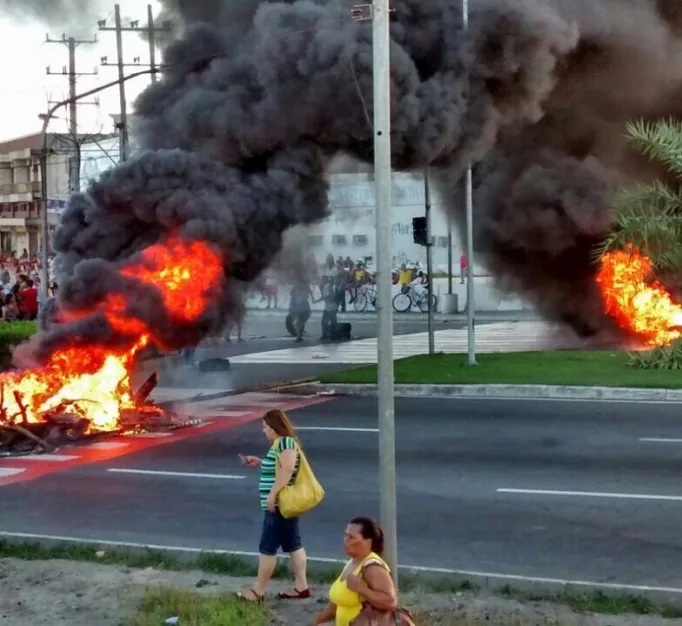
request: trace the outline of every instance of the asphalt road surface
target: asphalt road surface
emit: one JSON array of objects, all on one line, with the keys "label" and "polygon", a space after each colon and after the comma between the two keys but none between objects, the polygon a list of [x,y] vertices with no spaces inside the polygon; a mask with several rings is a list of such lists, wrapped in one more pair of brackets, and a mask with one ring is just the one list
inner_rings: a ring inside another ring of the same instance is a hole
[{"label": "asphalt road surface", "polygon": [[[579,402],[417,399],[397,399],[396,406],[400,560],[401,564],[511,575],[682,588],[682,532],[682,426],[676,405]],[[254,552],[257,548],[261,515],[257,503],[257,473],[239,466],[237,454],[263,454],[266,449],[257,417],[247,423],[96,463],[84,464],[34,480],[0,487],[0,530],[171,546]],[[343,526],[350,516],[378,514],[378,441],[375,400],[341,397],[291,412],[310,458],[329,495],[323,504],[302,521],[305,542],[311,556],[340,558]]]}]

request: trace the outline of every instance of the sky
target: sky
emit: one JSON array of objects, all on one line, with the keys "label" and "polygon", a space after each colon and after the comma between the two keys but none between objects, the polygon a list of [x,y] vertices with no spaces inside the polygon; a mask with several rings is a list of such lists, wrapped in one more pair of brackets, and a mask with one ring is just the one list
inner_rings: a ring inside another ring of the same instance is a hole
[{"label": "sky", "polygon": [[[45,42],[47,34],[52,40],[72,35],[61,28],[56,32],[46,25],[18,19],[12,20],[3,16],[0,20],[0,39],[3,43],[3,59],[0,68],[0,142],[41,131],[42,123],[38,115],[47,111],[49,100],[59,101],[68,96],[68,76],[62,75],[62,68],[68,65],[68,50],[66,45]],[[115,32],[99,32],[95,20],[90,33],[72,33],[82,39],[99,39],[98,44],[78,46],[76,59],[77,69],[87,73],[97,71],[98,75],[84,75],[78,78],[77,91],[82,92],[118,79],[117,67],[100,67],[100,58],[106,56],[111,64],[117,62]],[[78,107],[78,126],[81,133],[113,132],[113,124],[110,115],[120,113],[118,88],[112,88],[99,93],[97,104],[92,97],[83,101],[94,104],[84,104]],[[123,33],[124,62],[133,63],[134,57],[139,57],[142,64],[149,62],[149,45],[134,33]],[[132,20],[138,20],[141,27],[147,23],[147,3],[136,0],[119,0],[124,27]],[[129,114],[136,96],[150,81],[149,77],[143,76],[126,82],[126,94]],[[66,132],[65,109],[52,122],[49,129],[55,132]],[[104,11],[98,19],[107,19],[107,26],[114,26],[114,2],[108,13]],[[47,66],[59,75],[46,75]],[[127,67],[124,71],[128,74],[136,71],[134,67]],[[152,1],[156,13],[157,3]],[[157,62],[161,59],[157,52]]]}]

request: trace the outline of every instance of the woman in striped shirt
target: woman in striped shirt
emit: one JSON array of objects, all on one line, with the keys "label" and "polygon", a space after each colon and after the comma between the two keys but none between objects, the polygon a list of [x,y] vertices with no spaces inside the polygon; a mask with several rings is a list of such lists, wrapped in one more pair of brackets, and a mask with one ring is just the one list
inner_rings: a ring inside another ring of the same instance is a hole
[{"label": "woman in striped shirt", "polygon": [[259,548],[259,562],[257,578],[253,586],[239,597],[249,602],[262,602],[269,582],[276,566],[276,554],[281,546],[283,552],[288,553],[295,578],[294,592],[279,594],[280,599],[301,599],[311,597],[306,575],[306,553],[300,538],[298,518],[287,519],[282,516],[277,506],[277,495],[283,487],[293,484],[297,476],[300,463],[299,446],[297,437],[291,422],[283,411],[276,409],[266,412],[263,418],[263,432],[268,440],[273,444],[264,458],[239,455],[243,465],[261,469],[259,484],[260,505],[264,513],[264,518]]}]

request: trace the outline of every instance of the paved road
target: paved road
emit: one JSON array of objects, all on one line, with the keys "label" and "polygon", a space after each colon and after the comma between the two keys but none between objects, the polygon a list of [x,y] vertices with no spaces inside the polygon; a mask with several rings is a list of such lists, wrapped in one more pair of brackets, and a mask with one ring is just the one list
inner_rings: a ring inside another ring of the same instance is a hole
[{"label": "paved road", "polygon": [[[230,373],[206,373],[184,366],[177,357],[169,357],[161,363],[157,360],[144,366],[134,381],[139,384],[153,369],[159,372],[161,386],[213,388],[217,390],[238,389],[269,383],[301,379],[349,367],[342,364],[309,363],[260,364],[234,364]],[[321,315],[316,311],[309,321],[306,341],[298,345],[286,333],[284,323],[285,311],[249,311],[243,330],[244,342],[221,343],[217,345],[206,344],[198,349],[196,356],[198,361],[210,358],[230,358],[242,355],[289,348],[319,345]],[[353,325],[353,338],[362,339],[376,337],[377,329],[376,314],[359,314],[339,315],[340,320],[347,319]],[[394,336],[427,331],[427,316],[422,314],[395,314],[394,319]],[[479,324],[496,322],[535,319],[534,314],[525,312],[481,313],[477,320]],[[463,328],[466,324],[466,319],[462,315],[445,318],[441,316],[436,317],[435,330]]]},{"label": "paved road", "polygon": [[[648,404],[421,399],[398,399],[396,408],[400,554],[404,564],[472,571],[682,588],[680,520],[682,516],[682,429],[677,405]],[[191,547],[253,551],[257,545],[260,513],[256,509],[256,475],[238,465],[237,453],[262,453],[265,448],[257,419],[171,444],[147,448],[97,464],[82,465],[32,481],[0,488],[2,507],[0,530]],[[303,529],[310,554],[320,557],[339,557],[342,525],[351,515],[378,513],[376,408],[372,399],[344,398],[292,411],[316,470],[328,491],[328,499],[304,520]],[[107,468],[245,476],[241,479],[112,473]],[[500,492],[499,489],[535,490],[539,493]],[[640,441],[646,438],[678,438],[667,442]]]}]

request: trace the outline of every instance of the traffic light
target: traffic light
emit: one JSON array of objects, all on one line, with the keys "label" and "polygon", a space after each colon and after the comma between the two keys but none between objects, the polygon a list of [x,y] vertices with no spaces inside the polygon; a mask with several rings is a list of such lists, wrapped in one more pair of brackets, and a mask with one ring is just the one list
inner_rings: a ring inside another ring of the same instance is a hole
[{"label": "traffic light", "polygon": [[427,224],[426,217],[416,217],[412,219],[413,229],[413,242],[419,245],[426,246],[427,244]]}]

